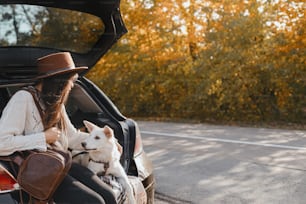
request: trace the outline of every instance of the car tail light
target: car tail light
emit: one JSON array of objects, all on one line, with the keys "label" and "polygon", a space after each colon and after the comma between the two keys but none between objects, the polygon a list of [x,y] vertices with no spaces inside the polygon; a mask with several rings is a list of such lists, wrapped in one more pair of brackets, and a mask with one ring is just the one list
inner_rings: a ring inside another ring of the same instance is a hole
[{"label": "car tail light", "polygon": [[18,189],[18,185],[16,181],[12,175],[3,167],[2,167],[0,163],[0,193],[4,192],[11,191]]},{"label": "car tail light", "polygon": [[140,154],[141,154],[143,150],[143,146],[141,136],[140,130],[136,122],[135,127],[136,137],[135,141],[134,156],[135,157]]}]

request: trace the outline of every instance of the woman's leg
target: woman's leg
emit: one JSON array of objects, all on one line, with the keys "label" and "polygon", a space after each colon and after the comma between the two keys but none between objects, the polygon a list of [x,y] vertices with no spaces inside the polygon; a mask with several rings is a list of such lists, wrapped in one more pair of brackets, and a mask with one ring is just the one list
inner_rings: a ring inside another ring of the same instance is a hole
[{"label": "woman's leg", "polygon": [[62,182],[55,192],[53,196],[53,199],[56,204],[107,204],[104,200],[100,195],[71,176],[67,175]]},{"label": "woman's leg", "polygon": [[97,176],[90,170],[87,168],[79,164],[75,163],[73,163],[71,168],[69,172],[69,175],[73,177],[82,183],[102,196],[105,201],[106,204],[117,204],[116,199],[114,194],[111,188],[106,184]]}]

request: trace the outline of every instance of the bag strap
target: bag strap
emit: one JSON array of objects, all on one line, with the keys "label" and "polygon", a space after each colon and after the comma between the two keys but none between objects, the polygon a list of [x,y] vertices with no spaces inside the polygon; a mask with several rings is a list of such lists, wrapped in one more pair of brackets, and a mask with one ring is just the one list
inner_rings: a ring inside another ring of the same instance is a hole
[{"label": "bag strap", "polygon": [[[29,87],[23,87],[22,90],[24,90],[30,93],[32,96],[38,110],[42,120],[42,124],[43,122],[43,120],[44,112],[39,102],[38,95],[38,93],[36,89],[32,86],[27,86]],[[13,155],[5,156],[0,156],[0,160],[7,161],[11,161],[20,166],[24,160],[23,155],[26,151],[25,152],[19,151],[12,154]],[[33,151],[32,149],[31,151]]]},{"label": "bag strap", "polygon": [[29,87],[23,87],[22,90],[28,91],[32,96],[38,110],[41,117],[43,123],[43,118],[45,113],[44,112],[44,111],[41,106],[39,102],[39,99],[37,90],[32,86],[27,86]]},{"label": "bag strap", "polygon": [[[39,98],[37,89],[34,88],[36,87],[30,86],[26,86],[28,87],[23,87],[22,90],[28,91],[32,96],[38,110],[41,117],[44,128],[45,128],[44,120],[43,120],[45,113],[45,112],[42,108],[40,103],[39,102]],[[59,146],[54,144],[50,144],[50,147],[48,149],[60,148]]]},{"label": "bag strap", "polygon": [[24,158],[19,154],[23,153],[19,151],[17,152],[16,152],[10,155],[6,156],[0,156],[0,160],[10,162],[12,162],[18,165],[19,166],[21,165],[24,160]]}]

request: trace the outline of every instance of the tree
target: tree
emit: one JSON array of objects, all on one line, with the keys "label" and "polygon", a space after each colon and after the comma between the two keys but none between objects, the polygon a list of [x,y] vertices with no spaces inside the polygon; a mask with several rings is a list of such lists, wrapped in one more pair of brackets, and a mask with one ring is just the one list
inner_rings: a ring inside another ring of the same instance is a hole
[{"label": "tree", "polygon": [[109,54],[103,57],[90,77],[104,89],[126,114],[136,116],[147,116],[181,118],[192,118],[205,121],[209,120],[273,121],[287,120],[294,121],[302,121],[306,119],[301,110],[305,107],[305,40],[305,20],[303,8],[303,1],[260,1],[252,0],[246,1],[234,0],[203,1],[197,0],[143,1],[129,0],[122,3],[122,10],[129,32],[113,49]]}]

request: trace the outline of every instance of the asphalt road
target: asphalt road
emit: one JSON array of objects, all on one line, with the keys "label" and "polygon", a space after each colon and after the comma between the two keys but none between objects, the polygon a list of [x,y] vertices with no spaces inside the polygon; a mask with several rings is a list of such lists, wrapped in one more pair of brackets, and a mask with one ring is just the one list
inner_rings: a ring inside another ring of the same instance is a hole
[{"label": "asphalt road", "polygon": [[203,204],[238,204],[242,203],[249,204],[306,204],[306,131],[256,128],[248,128],[225,126],[217,126],[201,124],[188,124],[138,121],[141,131],[145,150],[153,162],[157,184],[156,189],[156,204],[178,204],[182,203]]}]

